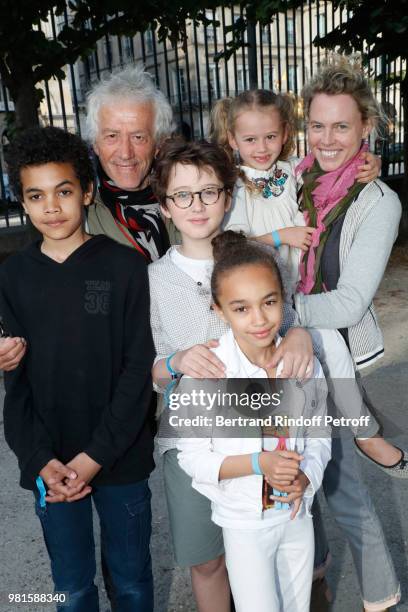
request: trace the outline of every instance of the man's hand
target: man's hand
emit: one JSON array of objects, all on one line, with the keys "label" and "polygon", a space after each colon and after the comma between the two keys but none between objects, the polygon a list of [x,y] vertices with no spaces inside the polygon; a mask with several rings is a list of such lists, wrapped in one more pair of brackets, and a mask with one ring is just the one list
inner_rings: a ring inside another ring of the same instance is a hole
[{"label": "man's hand", "polygon": [[18,366],[26,351],[26,342],[24,338],[16,337],[11,337],[7,338],[0,338],[0,369],[7,371],[13,370]]},{"label": "man's hand", "polygon": [[310,335],[304,328],[296,327],[288,330],[285,337],[277,348],[270,363],[267,364],[267,368],[276,368],[280,361],[283,360],[283,368],[279,378],[296,378],[300,380],[311,377],[313,373],[314,360],[312,340]]},{"label": "man's hand", "polygon": [[273,451],[265,451],[261,453],[259,460],[260,467],[268,483],[275,488],[281,490],[282,487],[289,486],[299,477],[299,463],[303,460],[303,456],[294,451],[278,450]]},{"label": "man's hand", "polygon": [[283,498],[278,496],[270,496],[271,500],[280,502],[289,503],[293,502],[293,506],[290,518],[292,520],[295,518],[298,512],[306,489],[310,482],[308,478],[300,468],[297,478],[293,481],[291,485],[279,487],[274,486],[274,488],[279,490],[288,494],[287,496]]},{"label": "man's hand", "polygon": [[[85,482],[77,478],[77,473],[72,469],[68,467],[58,460],[52,458],[40,472],[39,474],[45,483],[48,490],[47,493],[46,502],[53,503],[65,501],[69,496],[73,496],[79,493],[85,487]],[[72,487],[67,487],[67,482],[72,483]]]}]

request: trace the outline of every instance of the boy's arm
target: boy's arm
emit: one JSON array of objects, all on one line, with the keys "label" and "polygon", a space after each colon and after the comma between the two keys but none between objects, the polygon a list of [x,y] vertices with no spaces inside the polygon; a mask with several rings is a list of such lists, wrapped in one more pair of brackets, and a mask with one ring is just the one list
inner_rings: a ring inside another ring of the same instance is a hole
[{"label": "boy's arm", "polygon": [[126,301],[124,326],[125,336],[123,343],[122,370],[111,402],[105,407],[98,425],[93,434],[91,441],[84,451],[90,458],[103,467],[109,469],[121,457],[137,438],[146,420],[149,408],[152,391],[151,371],[154,355],[154,349],[150,325],[149,308],[149,297],[147,267],[142,261],[137,258],[138,265],[130,279]]},{"label": "boy's arm", "polygon": [[[21,472],[30,478],[35,480],[41,470],[51,459],[55,458],[51,439],[40,418],[33,407],[31,387],[26,372],[25,363],[23,359],[16,369],[5,373],[5,382],[6,394],[4,402],[4,423],[5,437],[8,444],[17,457]],[[22,337],[26,336],[23,329],[16,319],[12,306],[7,296],[6,287],[7,283],[4,273],[0,277],[0,312],[5,327],[9,332]]]},{"label": "boy's arm", "polygon": [[219,345],[217,340],[211,339],[206,343],[194,345],[184,350],[178,350],[178,347],[170,346],[166,339],[167,337],[162,326],[159,309],[157,303],[160,298],[155,291],[155,283],[159,283],[159,279],[149,269],[149,275],[151,295],[151,326],[156,354],[152,371],[153,381],[155,390],[160,393],[165,393],[167,385],[171,382],[172,378],[168,368],[166,364],[167,358],[173,355],[170,362],[171,367],[177,372],[199,378],[224,377],[224,367],[222,363],[210,349]]}]

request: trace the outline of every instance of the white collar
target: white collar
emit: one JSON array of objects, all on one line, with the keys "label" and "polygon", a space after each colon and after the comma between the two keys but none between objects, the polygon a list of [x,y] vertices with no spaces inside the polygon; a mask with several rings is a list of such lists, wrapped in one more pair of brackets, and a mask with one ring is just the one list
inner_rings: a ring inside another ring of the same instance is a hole
[{"label": "white collar", "polygon": [[[232,330],[228,330],[219,340],[220,343],[218,349],[216,349],[217,356],[222,360],[224,359],[227,366],[227,377],[234,378],[265,378],[266,374],[265,370],[250,361],[240,348],[234,337]],[[283,366],[282,362],[279,362],[276,373],[277,377],[281,373]],[[276,337],[276,347],[280,344],[282,339],[278,334]]]},{"label": "white collar", "polygon": [[240,166],[240,168],[249,179],[268,178],[273,175],[277,166],[276,162],[267,170],[260,170],[252,168],[248,166]]}]

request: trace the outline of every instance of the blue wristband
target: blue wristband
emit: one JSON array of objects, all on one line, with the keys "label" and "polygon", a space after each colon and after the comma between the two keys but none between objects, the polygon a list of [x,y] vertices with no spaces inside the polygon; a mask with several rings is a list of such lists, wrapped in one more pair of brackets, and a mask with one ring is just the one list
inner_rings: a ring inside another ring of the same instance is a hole
[{"label": "blue wristband", "polygon": [[275,230],[271,232],[272,240],[273,238],[275,248],[279,248],[282,244],[279,234],[279,230]]},{"label": "blue wristband", "polygon": [[259,462],[259,458],[261,454],[261,452],[253,452],[251,456],[251,461],[253,473],[259,475],[263,476],[263,473],[260,467]]},{"label": "blue wristband", "polygon": [[46,495],[46,491],[43,480],[39,475],[36,479],[36,485],[40,495],[39,499],[39,503],[41,508],[45,508],[46,507],[46,503],[45,499]]},{"label": "blue wristband", "polygon": [[167,357],[165,364],[168,372],[170,373],[172,381],[178,378],[181,374],[180,372],[175,371],[172,367],[170,363],[170,361],[174,356],[177,352],[178,351],[175,351]]}]

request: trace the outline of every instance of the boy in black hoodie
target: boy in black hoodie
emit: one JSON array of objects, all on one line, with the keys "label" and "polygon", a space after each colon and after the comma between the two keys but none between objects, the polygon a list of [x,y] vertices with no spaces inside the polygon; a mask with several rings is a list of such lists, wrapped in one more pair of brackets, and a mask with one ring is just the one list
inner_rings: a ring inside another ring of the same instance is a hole
[{"label": "boy in black hoodie", "polygon": [[4,418],[6,440],[18,459],[21,475],[20,486],[34,491],[36,510],[41,522],[48,551],[56,591],[68,593],[64,611],[97,612],[99,608],[97,590],[94,584],[95,556],[92,526],[92,497],[100,518],[103,555],[113,583],[115,603],[120,612],[153,611],[153,589],[149,544],[151,528],[150,492],[146,481],[153,468],[153,440],[148,421],[148,413],[151,394],[151,369],[154,351],[149,322],[149,298],[146,266],[142,256],[104,236],[87,236],[83,226],[83,207],[91,202],[93,172],[86,145],[76,136],[55,128],[32,128],[15,139],[8,149],[8,162],[11,182],[33,224],[42,235],[42,240],[6,260],[0,270],[0,315],[7,333],[28,339],[28,353],[17,369],[5,375],[6,391]]}]

